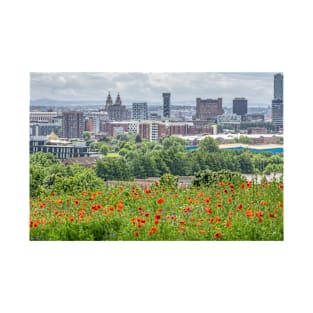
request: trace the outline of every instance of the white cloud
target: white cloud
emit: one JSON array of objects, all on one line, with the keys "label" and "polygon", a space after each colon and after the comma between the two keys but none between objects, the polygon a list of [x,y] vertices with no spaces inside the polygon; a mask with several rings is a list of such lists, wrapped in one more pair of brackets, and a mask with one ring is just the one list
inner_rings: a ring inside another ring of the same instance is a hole
[{"label": "white cloud", "polygon": [[31,73],[31,99],[48,98],[56,100],[104,100],[109,90],[114,97],[120,91],[123,102],[129,104],[134,101],[162,102],[162,92],[172,92],[172,102],[187,101],[194,105],[196,97],[209,98],[223,97],[223,103],[230,104],[233,98],[239,96],[247,98],[250,104],[260,104],[269,105],[272,98],[273,90],[273,73],[207,73],[201,72],[189,73],[142,73],[138,72],[126,73],[92,73],[85,72],[81,73]]}]

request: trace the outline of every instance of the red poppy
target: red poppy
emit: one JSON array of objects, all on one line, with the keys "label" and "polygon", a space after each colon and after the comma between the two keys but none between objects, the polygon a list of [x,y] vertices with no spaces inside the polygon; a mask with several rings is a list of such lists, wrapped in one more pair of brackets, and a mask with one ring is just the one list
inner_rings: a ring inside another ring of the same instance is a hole
[{"label": "red poppy", "polygon": [[159,198],[157,201],[158,204],[162,204],[164,201],[164,199],[163,198]]},{"label": "red poppy", "polygon": [[161,218],[161,215],[159,214],[155,214],[155,219],[157,219],[157,220]]},{"label": "red poppy", "polygon": [[149,213],[145,213],[144,216],[147,217],[149,216]]},{"label": "red poppy", "polygon": [[218,203],[217,206],[219,208],[221,208],[223,205],[220,203]]},{"label": "red poppy", "polygon": [[61,199],[57,201],[57,203],[62,204],[63,201]]},{"label": "red poppy", "polygon": [[277,217],[272,213],[270,213],[269,212],[268,217],[275,218]]},{"label": "red poppy", "polygon": [[228,198],[227,202],[230,203],[232,202],[232,198]]},{"label": "red poppy", "polygon": [[228,222],[225,223],[225,224],[227,228],[230,228],[232,225],[232,223]]},{"label": "red poppy", "polygon": [[214,238],[217,239],[221,238],[221,234],[222,233],[218,232],[214,234]]},{"label": "red poppy", "polygon": [[155,225],[159,224],[159,220],[155,220],[154,223]]},{"label": "red poppy", "polygon": [[209,203],[211,199],[212,198],[208,197],[204,199],[205,204],[206,203]]},{"label": "red poppy", "polygon": [[145,192],[147,194],[151,193],[152,191],[150,189],[146,189]]},{"label": "red poppy", "polygon": [[137,237],[139,236],[139,232],[137,230],[135,233],[134,231],[134,236]]},{"label": "red poppy", "polygon": [[259,211],[255,213],[255,216],[260,217],[261,217],[265,214],[261,211]]},{"label": "red poppy", "polygon": [[212,214],[213,211],[212,210],[210,207],[205,207],[204,210],[210,214]]},{"label": "red poppy", "polygon": [[238,212],[239,211],[243,209],[243,205],[241,204],[240,203],[237,207]]},{"label": "red poppy", "polygon": [[221,218],[220,217],[216,217],[215,220],[216,223],[220,223],[221,222]]},{"label": "red poppy", "polygon": [[240,187],[242,189],[246,188],[245,187],[245,184],[241,184]]},{"label": "red poppy", "polygon": [[200,234],[205,235],[206,233],[206,231],[204,230],[200,230]]},{"label": "red poppy", "polygon": [[72,216],[69,220],[71,221],[69,222],[73,222],[74,220],[74,218]]},{"label": "red poppy", "polygon": [[250,208],[248,209],[247,209],[245,213],[247,217],[251,218],[253,215],[252,209]]}]

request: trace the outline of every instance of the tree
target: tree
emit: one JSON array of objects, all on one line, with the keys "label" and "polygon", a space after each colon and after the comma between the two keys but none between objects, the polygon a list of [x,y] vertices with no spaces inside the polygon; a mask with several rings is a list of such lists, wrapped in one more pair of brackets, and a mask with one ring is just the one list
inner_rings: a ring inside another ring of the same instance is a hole
[{"label": "tree", "polygon": [[83,131],[83,137],[85,141],[91,140],[90,139],[90,133],[87,131]]},{"label": "tree", "polygon": [[216,141],[212,138],[210,137],[206,137],[200,141],[199,146],[201,152],[218,152],[220,150],[218,145]]},{"label": "tree", "polygon": [[105,144],[102,144],[100,147],[100,153],[104,154],[102,155],[107,155],[109,151],[109,147]]},{"label": "tree", "polygon": [[135,140],[136,143],[138,143],[142,142],[142,139],[140,135],[138,134],[137,133]]}]

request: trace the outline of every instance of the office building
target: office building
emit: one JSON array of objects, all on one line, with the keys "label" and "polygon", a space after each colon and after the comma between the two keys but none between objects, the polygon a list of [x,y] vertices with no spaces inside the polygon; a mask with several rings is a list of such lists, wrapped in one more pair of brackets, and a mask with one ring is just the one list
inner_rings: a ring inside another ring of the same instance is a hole
[{"label": "office building", "polygon": [[276,130],[279,130],[283,128],[283,101],[280,99],[273,99],[272,102],[272,123],[276,128]]},{"label": "office building", "polygon": [[85,128],[84,116],[82,112],[78,111],[65,111],[67,112],[63,112],[62,126],[63,132],[63,137],[68,138],[82,138],[83,136],[83,132]]},{"label": "office building", "polygon": [[135,120],[147,120],[148,118],[148,112],[147,103],[145,102],[141,103],[133,103],[132,106],[132,118]]},{"label": "office building", "polygon": [[242,116],[246,114],[247,114],[248,103],[247,99],[243,98],[241,98],[237,97],[233,99],[233,114],[236,114]]},{"label": "office building", "polygon": [[196,98],[196,114],[195,118],[201,120],[212,120],[216,119],[218,115],[223,115],[224,111],[222,107],[222,98],[214,99],[206,99]]},{"label": "office building", "polygon": [[283,74],[279,73],[274,75],[274,99],[278,99],[283,101]]},{"label": "office building", "polygon": [[170,118],[171,114],[170,106],[171,104],[171,98],[170,100],[171,94],[169,93],[164,93],[162,94],[163,98],[163,117],[166,118]]}]

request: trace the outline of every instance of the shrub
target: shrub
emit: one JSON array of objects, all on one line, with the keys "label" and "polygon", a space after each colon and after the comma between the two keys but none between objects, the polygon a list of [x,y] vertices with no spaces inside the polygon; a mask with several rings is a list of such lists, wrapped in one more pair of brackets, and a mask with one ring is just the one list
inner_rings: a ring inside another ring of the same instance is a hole
[{"label": "shrub", "polygon": [[196,173],[195,177],[192,182],[193,187],[194,186],[215,186],[219,184],[221,182],[227,183],[231,182],[235,184],[244,182],[247,179],[239,173],[235,172],[232,172],[228,170],[223,170],[215,172],[210,170],[205,170],[197,173]]}]

